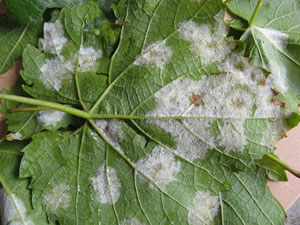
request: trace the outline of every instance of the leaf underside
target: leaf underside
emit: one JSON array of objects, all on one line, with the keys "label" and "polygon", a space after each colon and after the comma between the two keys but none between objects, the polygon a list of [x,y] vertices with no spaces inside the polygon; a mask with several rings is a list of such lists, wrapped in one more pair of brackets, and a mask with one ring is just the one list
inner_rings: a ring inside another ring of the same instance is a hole
[{"label": "leaf underside", "polygon": [[[92,1],[77,4],[61,11],[56,21],[44,24],[44,36],[39,42],[39,48],[28,46],[23,53],[24,69],[21,74],[24,81],[23,91],[11,89],[11,94],[28,95],[36,98],[74,106],[100,118],[77,122],[73,116],[53,110],[45,110],[5,114],[11,108],[27,108],[31,106],[4,100],[2,109],[9,125],[8,140],[25,140],[33,136],[31,142],[22,150],[24,154],[20,168],[20,179],[31,178],[32,208],[42,207],[51,222],[57,221],[61,224],[258,224],[283,224],[285,212],[267,188],[263,169],[276,180],[286,180],[284,171],[266,160],[263,156],[273,152],[275,143],[291,128],[288,122],[294,109],[289,103],[297,91],[280,80],[275,71],[264,65],[258,55],[248,55],[254,65],[239,51],[239,42],[227,36],[228,28],[223,21],[225,6],[219,1],[164,0],[158,1],[120,1],[113,10],[122,28],[118,45],[112,56],[108,54],[116,43],[110,43],[110,50],[105,40],[104,27],[98,34],[93,31],[101,19],[98,3]],[[229,1],[229,9],[247,21],[255,9],[248,10],[249,14],[241,16],[233,7],[244,1]],[[292,78],[299,79],[290,70],[282,76],[290,83]],[[264,49],[267,59],[279,49]],[[244,39],[253,50],[257,47]],[[250,32],[260,26],[257,21]],[[285,102],[287,107],[282,107],[278,102]],[[112,11],[101,10],[106,14]]]}]

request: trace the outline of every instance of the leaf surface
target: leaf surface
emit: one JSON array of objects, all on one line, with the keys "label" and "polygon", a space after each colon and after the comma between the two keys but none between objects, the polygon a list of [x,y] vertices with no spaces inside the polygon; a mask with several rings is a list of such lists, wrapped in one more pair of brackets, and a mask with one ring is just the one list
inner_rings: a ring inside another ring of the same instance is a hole
[{"label": "leaf surface", "polygon": [[0,182],[2,186],[0,190],[0,197],[1,205],[0,210],[1,220],[1,224],[39,224],[44,225],[48,224],[45,214],[43,213],[41,205],[37,205],[35,209],[32,208],[31,203],[31,194],[29,188],[28,190],[29,180],[27,179],[23,179],[18,177],[18,171],[22,155],[21,150],[25,145],[27,143],[19,142],[13,142],[1,141],[0,146]]},{"label": "leaf surface", "polygon": [[20,59],[23,51],[27,44],[31,44],[33,45],[37,44],[38,38],[40,34],[41,30],[40,26],[34,26],[29,24],[24,26],[19,25],[11,23],[8,19],[7,15],[1,15],[0,20],[0,44],[1,48],[0,57],[0,75],[4,73],[13,66],[14,61]]},{"label": "leaf surface", "polygon": [[[298,105],[300,102],[298,97],[300,92],[299,86],[300,80],[298,75],[300,71],[300,59],[298,53],[300,49],[299,44],[299,37],[300,29],[299,25],[300,21],[299,13],[300,9],[300,5],[298,1],[292,0],[284,1],[280,0],[272,1],[267,0],[262,2],[257,14],[254,19],[252,24],[244,34],[242,38],[247,44],[246,54],[252,59],[253,64],[264,68],[271,72],[270,78],[276,80],[277,84],[274,88],[281,94],[277,96],[278,100],[285,103],[287,107],[296,112],[298,111]],[[258,1],[250,1],[244,0],[240,1],[232,0],[227,3],[229,8],[233,13],[250,22],[250,20],[254,11]]]},{"label": "leaf surface", "polygon": [[[86,124],[74,131],[70,128],[51,132],[40,132],[34,135],[32,141],[25,149],[20,171],[21,177],[31,177],[32,198],[33,206],[42,205],[51,221],[58,220],[60,224],[176,224],[220,224],[231,219],[240,223],[239,217],[251,224],[256,224],[258,214],[260,223],[281,224],[284,214],[278,204],[267,192],[264,175],[261,171],[257,172],[257,161],[273,151],[275,143],[300,119],[276,102],[275,81],[263,70],[253,65],[244,57],[238,42],[227,36],[228,28],[223,21],[225,6],[219,1],[192,1],[188,0],[140,1],[119,1],[114,8],[121,30],[119,45],[112,55],[104,53],[106,48],[102,41],[105,35],[94,30],[103,18],[98,17],[97,5],[93,2],[80,3],[70,8],[64,8],[56,20],[44,25],[44,37],[40,42],[40,50],[29,45],[24,52],[24,69],[22,76],[26,83],[24,90],[33,97],[70,105],[69,112],[81,109],[87,119]],[[250,211],[237,213],[228,208],[222,208],[226,202],[237,204],[239,191],[248,199],[249,207],[255,211],[255,216],[249,216]],[[258,196],[268,196],[266,201],[257,200]],[[254,193],[254,184],[258,187],[258,194]],[[275,217],[269,221],[268,216],[274,213]],[[264,214],[267,208],[273,210]],[[239,179],[248,185],[243,185]]]}]

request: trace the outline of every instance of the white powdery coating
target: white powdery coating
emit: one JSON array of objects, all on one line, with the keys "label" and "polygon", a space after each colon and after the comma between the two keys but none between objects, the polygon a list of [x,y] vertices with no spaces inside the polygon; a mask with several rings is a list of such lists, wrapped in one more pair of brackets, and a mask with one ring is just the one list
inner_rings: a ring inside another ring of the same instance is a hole
[{"label": "white powdery coating", "polygon": [[51,126],[55,127],[57,123],[61,122],[66,114],[65,112],[54,110],[44,110],[39,112],[39,118],[38,116],[39,121],[40,121],[46,126]]},{"label": "white powdery coating", "polygon": [[225,147],[226,147],[226,151],[233,151],[238,152],[244,150],[244,146],[245,146],[247,142],[244,133],[244,129],[243,124],[244,126],[244,120],[240,120],[230,121],[227,120],[221,128],[220,130],[221,134],[217,137],[217,140],[219,140],[219,145]]},{"label": "white powdery coating", "polygon": [[288,41],[289,35],[285,33],[279,31],[271,28],[265,28],[255,27],[255,29],[256,29],[269,39],[269,41],[271,41],[274,46],[280,50],[284,50],[284,49],[288,43]]},{"label": "white powdery coating", "polygon": [[60,20],[56,20],[56,22],[54,23],[44,23],[44,39],[40,39],[44,52],[49,53],[56,54],[60,54],[62,49],[64,45],[67,41],[67,38],[64,37],[64,33],[63,26]]},{"label": "white powdery coating", "polygon": [[134,65],[140,65],[138,66],[150,64],[154,65],[159,68],[162,69],[164,68],[165,64],[168,64],[173,54],[171,47],[167,46],[165,41],[159,42],[160,41],[153,43],[145,49],[143,50],[141,55],[137,56],[137,60],[134,63]]},{"label": "white powdery coating", "polygon": [[39,79],[44,85],[47,89],[55,90],[59,91],[62,87],[62,84],[64,80],[69,80],[73,78],[71,71],[66,68],[58,58],[53,58],[55,59],[46,59],[45,64],[42,65],[40,69],[41,73]]},{"label": "white powdery coating", "polygon": [[121,224],[122,225],[145,225],[145,224],[140,222],[138,219],[134,218],[131,219],[127,218],[123,220]]},{"label": "white powdery coating", "polygon": [[217,215],[218,209],[220,205],[220,200],[218,196],[212,196],[207,193],[201,191],[197,191],[199,192],[196,192],[195,197],[193,200],[193,204],[189,209],[188,219],[190,224],[193,225],[208,225],[212,224],[213,220],[213,217]]},{"label": "white powdery coating", "polygon": [[226,38],[226,36],[228,29],[224,24],[219,16],[224,14],[222,10],[215,18],[217,21],[215,28],[207,24],[199,25],[195,22],[191,20],[189,21],[185,21],[179,24],[179,37],[192,43],[191,47],[191,51],[200,56],[204,58],[205,64],[214,61],[221,61],[234,49],[235,45],[234,43]]},{"label": "white powdery coating", "polygon": [[[11,194],[12,201],[9,197],[4,190],[5,189],[1,189],[0,192],[0,206],[1,224],[20,225],[35,225],[32,221],[27,219],[26,213],[27,211],[25,206],[22,200],[19,199],[15,194]],[[16,207],[23,220],[21,221],[18,214],[16,210]],[[14,204],[12,202],[13,200]]]},{"label": "white powdery coating", "polygon": [[78,64],[78,71],[80,72],[84,72],[91,71],[96,72],[99,64],[99,63],[96,61],[102,57],[102,52],[99,48],[99,50],[96,50],[92,47],[88,47],[86,48],[81,46],[79,52],[80,52]]},{"label": "white powdery coating", "polygon": [[123,123],[118,120],[114,119],[105,120],[107,119],[100,119],[96,120],[96,125],[101,131],[104,136],[118,151],[123,152],[119,143],[124,137],[123,138],[122,124]]},{"label": "white powdery coating", "polygon": [[11,140],[22,140],[22,134],[21,134],[18,132],[14,133],[11,133],[7,135],[7,138]]},{"label": "white powdery coating", "polygon": [[[181,166],[180,162],[175,160],[174,154],[167,150],[164,150],[162,146],[158,146],[153,149],[152,153],[147,155],[136,163],[135,164],[136,168],[142,173],[151,179],[155,184],[164,189],[166,185],[174,181],[176,176],[180,170]],[[148,179],[139,174],[139,177],[143,180]],[[153,185],[150,180],[149,183],[150,187],[153,188]]]},{"label": "white powdery coating", "polygon": [[53,213],[54,213],[59,209],[66,209],[71,205],[72,197],[70,191],[70,186],[65,184],[66,183],[62,183],[56,186],[43,197],[43,204],[44,204],[47,211]]},{"label": "white powdery coating", "polygon": [[120,196],[120,192],[121,184],[115,169],[110,167],[105,167],[104,163],[100,168],[98,172],[95,177],[90,178],[93,187],[96,192],[96,198],[98,202],[106,204],[112,204],[117,202]]},{"label": "white powdery coating", "polygon": [[274,121],[268,121],[266,130],[263,131],[263,136],[261,142],[261,144],[268,146],[270,147],[268,148],[274,148],[273,145],[274,143],[278,141],[285,136],[286,133],[289,129],[287,125],[284,120],[285,119],[278,119]]},{"label": "white powdery coating", "polygon": [[[249,118],[279,118],[288,116],[290,111],[271,102],[274,97],[275,97],[270,85],[263,71],[251,65],[248,60],[240,54],[234,53],[228,55],[219,68],[222,73],[218,75],[202,76],[202,80],[196,81],[183,77],[172,82],[157,92],[154,96],[157,105],[155,109],[146,116],[180,116],[195,117],[195,119],[185,119],[183,124],[177,121],[171,120],[149,120],[147,121],[154,124],[175,136],[176,146],[175,152],[188,160],[194,160],[203,157],[208,149],[212,149],[218,145],[222,146],[231,151],[242,151],[246,142],[243,124],[244,119]],[[231,123],[220,127],[221,134],[215,139],[211,132],[211,125],[215,120],[215,118],[230,118],[235,125],[233,128]],[[202,100],[197,104],[192,102],[193,98]],[[274,128],[280,133],[282,127]]]}]

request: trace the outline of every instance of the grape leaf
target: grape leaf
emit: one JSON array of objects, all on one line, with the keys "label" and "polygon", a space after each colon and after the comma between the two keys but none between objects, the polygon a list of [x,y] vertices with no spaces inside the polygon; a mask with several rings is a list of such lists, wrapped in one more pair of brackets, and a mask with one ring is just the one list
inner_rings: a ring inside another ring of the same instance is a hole
[{"label": "grape leaf", "polygon": [[223,192],[220,197],[223,203],[222,208],[222,222],[216,224],[232,224],[236,225],[243,224],[283,224],[283,220],[285,213],[281,205],[277,201],[271,194],[266,184],[266,182],[263,178],[263,174],[262,170],[258,170],[254,173],[246,174],[247,173],[233,174],[231,178],[233,183],[232,190],[227,192]]},{"label": "grape leaf", "polygon": [[12,67],[14,61],[21,58],[23,50],[28,43],[33,45],[37,44],[38,38],[40,34],[41,30],[41,26],[34,26],[30,24],[23,26],[11,23],[8,19],[7,15],[0,15],[0,44],[1,48],[0,57],[0,75],[4,73]]},{"label": "grape leaf", "polygon": [[259,0],[252,1],[242,0],[243,1],[230,0],[227,4],[229,9],[235,14],[248,21],[250,25],[248,29],[241,38],[247,43],[246,53],[252,60],[253,64],[260,66],[268,70],[272,73],[270,77],[278,81],[275,89],[280,93],[277,97],[278,100],[285,103],[287,107],[296,112],[298,111],[299,97],[300,91],[299,87],[300,81],[298,74],[300,70],[300,59],[298,53],[300,49],[299,42],[299,37],[300,29],[299,27],[300,19],[299,15],[300,5],[298,1],[292,0],[285,1],[279,0],[274,1],[268,0],[263,1],[256,15],[250,23],[251,17]]},{"label": "grape leaf", "polygon": [[45,213],[44,215],[41,205],[36,205],[35,209],[32,208],[31,203],[31,194],[29,188],[28,190],[29,180],[27,179],[23,179],[18,177],[18,171],[20,162],[22,155],[21,150],[25,145],[27,143],[19,142],[14,142],[10,143],[5,141],[1,141],[0,146],[0,182],[2,186],[0,189],[0,220],[1,224],[39,224],[44,225],[48,224]]},{"label": "grape leaf", "polygon": [[[37,133],[25,148],[20,170],[20,177],[31,177],[32,203],[34,207],[42,205],[50,220],[65,224],[211,224],[220,224],[224,221],[246,221],[250,224],[257,224],[256,215],[262,215],[258,221],[268,223],[268,216],[273,215],[270,224],[282,224],[284,213],[266,188],[264,175],[257,167],[257,161],[273,151],[275,143],[300,119],[276,101],[276,81],[263,70],[253,65],[244,57],[238,42],[227,36],[228,28],[223,21],[225,7],[219,0],[207,1],[138,1],[121,1],[113,9],[122,26],[119,45],[111,58],[103,53],[105,48],[101,42],[101,37],[90,30],[97,19],[97,5],[93,2],[80,3],[70,8],[64,8],[56,20],[44,25],[44,37],[40,42],[40,50],[29,45],[24,52],[24,70],[21,75],[27,84],[22,87],[28,94],[37,99],[0,95],[4,99],[41,106],[63,111],[86,119],[86,123],[76,131],[71,129]],[[243,194],[255,216],[249,218],[249,212],[244,212],[237,193]],[[231,208],[222,208],[226,202],[241,208],[237,215]],[[257,200],[267,195],[267,200]],[[253,193],[257,185],[258,193]],[[239,179],[248,185],[243,185]]]}]

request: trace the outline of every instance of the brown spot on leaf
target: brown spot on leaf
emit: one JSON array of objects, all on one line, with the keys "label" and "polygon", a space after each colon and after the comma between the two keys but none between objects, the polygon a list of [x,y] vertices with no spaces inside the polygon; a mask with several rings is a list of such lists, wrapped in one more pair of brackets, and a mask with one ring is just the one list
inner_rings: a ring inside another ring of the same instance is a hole
[{"label": "brown spot on leaf", "polygon": [[126,25],[128,21],[125,21],[121,23],[120,22],[116,24],[117,26],[121,28],[125,25]]},{"label": "brown spot on leaf", "polygon": [[159,164],[155,165],[155,170],[159,172],[160,171],[162,170],[162,163],[157,163]]},{"label": "brown spot on leaf", "polygon": [[193,94],[190,98],[190,103],[195,105],[197,107],[204,104],[204,102],[201,96],[199,95],[197,95]]},{"label": "brown spot on leaf", "polygon": [[257,84],[257,85],[261,86],[265,86],[266,85],[266,81],[264,80],[259,80]]},{"label": "brown spot on leaf", "polygon": [[281,102],[280,101],[276,99],[272,99],[271,102],[276,105],[278,105],[282,107],[286,106],[285,105],[285,103]]},{"label": "brown spot on leaf", "polygon": [[274,95],[276,96],[280,93],[278,91],[272,88],[273,89],[271,89]]}]

